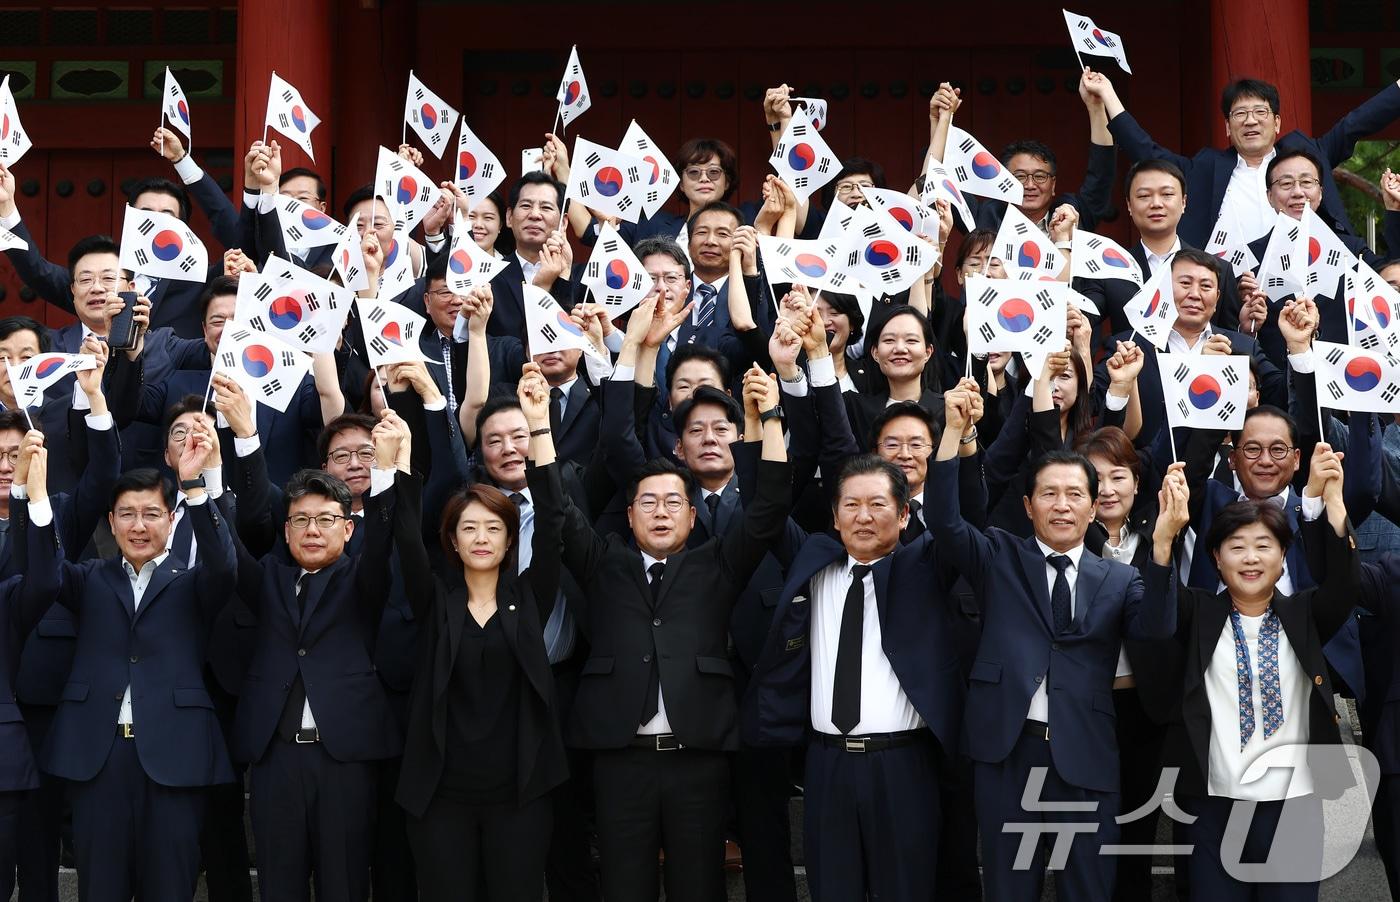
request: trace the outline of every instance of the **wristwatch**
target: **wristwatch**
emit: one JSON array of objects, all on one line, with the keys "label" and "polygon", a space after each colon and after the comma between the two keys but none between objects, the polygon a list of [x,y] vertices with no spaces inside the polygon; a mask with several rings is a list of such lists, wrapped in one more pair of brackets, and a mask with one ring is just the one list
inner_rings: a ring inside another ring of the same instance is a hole
[{"label": "wristwatch", "polygon": [[766,411],[760,412],[759,419],[761,424],[773,419],[785,419],[785,414],[780,404],[773,407]]},{"label": "wristwatch", "polygon": [[784,126],[781,121],[774,123],[768,123],[767,127],[769,131],[774,133],[782,131]]},{"label": "wristwatch", "polygon": [[206,481],[202,473],[194,479],[180,481],[180,489],[186,491],[196,488],[206,488]]}]

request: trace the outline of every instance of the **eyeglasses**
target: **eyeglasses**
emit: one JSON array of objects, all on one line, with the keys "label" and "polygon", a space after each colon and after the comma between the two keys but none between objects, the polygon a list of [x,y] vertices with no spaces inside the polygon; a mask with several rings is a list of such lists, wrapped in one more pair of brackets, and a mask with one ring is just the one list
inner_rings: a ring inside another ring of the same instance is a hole
[{"label": "eyeglasses", "polygon": [[0,451],[0,461],[7,462],[13,466],[17,466],[21,456],[21,452],[18,448],[7,451]]},{"label": "eyeglasses", "polygon": [[[1239,452],[1248,460],[1258,460],[1266,449],[1257,443],[1249,443],[1238,448]],[[1281,444],[1272,444],[1267,449],[1269,456],[1276,461],[1283,461],[1295,448]]]},{"label": "eyeglasses", "polygon": [[376,453],[374,447],[366,445],[354,450],[346,449],[339,449],[329,454],[329,459],[339,465],[344,465],[350,462],[352,454],[365,464],[372,464],[376,458]]},{"label": "eyeglasses", "polygon": [[169,513],[164,511],[150,510],[143,511],[129,510],[122,510],[115,513],[115,519],[120,523],[126,526],[134,525],[139,520],[147,525],[151,525],[169,517]]},{"label": "eyeglasses", "polygon": [[711,182],[717,183],[725,174],[723,169],[717,167],[704,169],[697,167],[692,167],[684,170],[684,174],[685,178],[691,181],[698,182],[705,179]]},{"label": "eyeglasses", "polygon": [[858,183],[844,182],[837,185],[835,192],[838,197],[848,197],[869,188],[875,187],[873,182]]},{"label": "eyeglasses", "polygon": [[105,273],[98,277],[87,275],[79,278],[74,281],[74,285],[79,289],[84,290],[88,290],[95,284],[99,284],[105,288],[112,288],[117,286],[120,280],[120,275],[112,273]]},{"label": "eyeglasses", "polygon": [[898,454],[903,448],[907,448],[912,455],[922,455],[932,448],[932,443],[921,438],[917,438],[906,441],[888,437],[880,442],[880,449],[889,454]]},{"label": "eyeglasses", "polygon": [[1270,107],[1253,107],[1232,110],[1229,114],[1229,118],[1237,123],[1241,123],[1252,117],[1258,120],[1262,120],[1274,114]]},{"label": "eyeglasses", "polygon": [[664,505],[666,511],[673,514],[681,511],[688,503],[686,499],[676,493],[660,499],[653,495],[642,495],[634,501],[634,506],[640,511],[647,514],[654,513],[660,505]]},{"label": "eyeglasses", "polygon": [[682,273],[663,273],[665,274],[650,273],[653,279],[662,283],[668,286],[676,287],[685,283],[687,277]]},{"label": "eyeglasses", "polygon": [[190,433],[191,429],[185,426],[178,426],[171,429],[168,435],[169,440],[176,443],[183,443]]},{"label": "eyeglasses", "polygon": [[1320,186],[1320,180],[1312,177],[1295,178],[1291,177],[1282,177],[1275,180],[1269,187],[1276,188],[1284,192],[1292,192],[1295,187],[1300,188],[1306,192],[1314,190]]},{"label": "eyeglasses", "polygon": [[449,300],[456,295],[454,292],[447,288],[439,288],[427,292],[429,296],[439,300]]},{"label": "eyeglasses", "polygon": [[1039,171],[1029,172],[1021,170],[1016,170],[1011,173],[1016,180],[1024,185],[1028,182],[1032,182],[1038,186],[1044,186],[1055,177],[1053,173],[1045,171]]},{"label": "eyeglasses", "polygon": [[350,519],[344,516],[332,514],[323,514],[313,517],[306,514],[296,514],[287,517],[286,522],[293,530],[305,530],[314,521],[319,530],[326,531],[334,527],[337,520]]}]

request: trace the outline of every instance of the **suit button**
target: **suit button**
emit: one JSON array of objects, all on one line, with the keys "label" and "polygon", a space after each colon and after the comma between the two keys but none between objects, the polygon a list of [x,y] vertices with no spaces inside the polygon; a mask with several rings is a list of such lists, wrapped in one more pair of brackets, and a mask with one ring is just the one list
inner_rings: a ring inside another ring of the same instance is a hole
[{"label": "suit button", "polygon": [[1056,651],[1060,650],[1060,646],[1058,642],[1054,642],[1051,646],[1052,650]]},{"label": "suit button", "polygon": [[1321,675],[1317,675],[1313,678],[1316,685],[1321,686],[1323,682],[1323,678]]},{"label": "suit button", "polygon": [[651,654],[645,654],[642,659],[644,663],[650,663],[651,659]]},{"label": "suit button", "polygon": [[298,656],[304,657],[307,653],[305,649],[303,648],[297,651]]},{"label": "suit button", "polygon": [[658,618],[653,620],[653,627],[657,627],[661,626],[662,620]]},{"label": "suit button", "polygon": [[1040,683],[1043,681],[1044,675],[1037,675],[1034,679],[1035,683]]},{"label": "suit button", "polygon": [[135,664],[139,662],[139,656],[133,655],[129,657],[129,661],[131,664]]},{"label": "suit button", "polygon": [[123,693],[116,693],[113,697],[115,701],[120,702],[123,697]]}]

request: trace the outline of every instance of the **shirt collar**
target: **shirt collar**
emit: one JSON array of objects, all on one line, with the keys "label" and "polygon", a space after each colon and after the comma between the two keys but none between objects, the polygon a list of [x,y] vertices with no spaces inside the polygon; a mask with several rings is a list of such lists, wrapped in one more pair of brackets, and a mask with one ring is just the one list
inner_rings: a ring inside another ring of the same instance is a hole
[{"label": "shirt collar", "polygon": [[1176,235],[1171,246],[1165,254],[1155,254],[1144,242],[1140,242],[1144,254],[1150,265],[1154,262],[1161,263],[1165,262],[1183,248],[1178,234]]},{"label": "shirt collar", "polygon": [[[1285,485],[1284,489],[1275,495],[1266,498],[1262,500],[1276,507],[1280,510],[1286,512],[1290,487]],[[1251,500],[1244,491],[1237,474],[1234,477],[1235,488],[1238,495],[1237,501],[1246,501]]]},{"label": "shirt collar", "polygon": [[532,263],[527,260],[517,251],[515,255],[523,271],[529,276],[533,276],[539,269],[542,264],[538,262]]},{"label": "shirt collar", "polygon": [[858,565],[872,567],[889,555],[882,556],[868,562],[860,562],[848,553],[845,569],[845,573],[849,573],[851,568]]},{"label": "shirt collar", "polygon": [[657,563],[665,564],[666,560],[665,558],[659,559],[653,557],[645,551],[640,551],[643,561],[643,566],[644,572],[649,571],[652,566]]},{"label": "shirt collar", "polygon": [[1237,158],[1236,169],[1258,169],[1262,175],[1263,171],[1267,169],[1268,165],[1277,155],[1277,146],[1270,149],[1270,151],[1262,160],[1258,167],[1250,167],[1243,156],[1237,153]]},{"label": "shirt collar", "polygon": [[692,293],[695,293],[700,285],[705,284],[710,284],[715,290],[717,294],[723,290],[728,278],[727,274],[720,277],[712,282],[706,283],[698,275],[692,274]]},{"label": "shirt collar", "polygon": [[1083,543],[1080,544],[1066,552],[1058,552],[1048,546],[1037,537],[1035,540],[1039,548],[1043,557],[1048,557],[1052,555],[1062,554],[1070,559],[1072,569],[1078,570],[1084,549]]},{"label": "shirt collar", "polygon": [[167,550],[144,564],[139,573],[123,555],[122,560],[122,565],[124,570],[130,578],[135,578],[148,572],[153,570],[164,562],[169,555]]}]

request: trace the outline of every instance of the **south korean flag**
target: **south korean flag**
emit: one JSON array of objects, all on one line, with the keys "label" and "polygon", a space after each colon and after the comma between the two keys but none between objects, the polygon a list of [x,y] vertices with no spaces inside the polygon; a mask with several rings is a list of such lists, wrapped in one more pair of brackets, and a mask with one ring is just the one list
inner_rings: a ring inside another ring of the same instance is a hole
[{"label": "south korean flag", "polygon": [[967,193],[998,200],[1002,200],[1014,205],[1023,204],[1024,196],[1023,187],[996,158],[975,137],[955,126],[950,126],[945,154],[947,168],[952,172],[960,188]]},{"label": "south korean flag", "polygon": [[1167,264],[1159,267],[1157,273],[1148,279],[1145,285],[1124,305],[1124,312],[1134,331],[1160,351],[1166,347],[1169,334],[1178,318],[1178,313],[1174,300],[1174,285],[1171,266]]},{"label": "south korean flag", "polygon": [[1164,400],[1171,428],[1186,427],[1220,430],[1242,429],[1247,409],[1250,359],[1247,355],[1170,354],[1157,354]]},{"label": "south korean flag", "polygon": [[433,180],[414,165],[388,149],[380,145],[376,174],[376,194],[388,203],[391,210],[396,211],[396,218],[403,218],[410,232],[421,220],[436,200],[439,190]]},{"label": "south korean flag", "polygon": [[570,56],[556,96],[559,105],[558,114],[565,128],[574,120],[591,107],[591,96],[579,59],[576,45],[571,48]]},{"label": "south korean flag", "polygon": [[1348,316],[1350,345],[1369,350],[1400,356],[1400,326],[1396,319],[1400,314],[1400,295],[1363,261],[1358,261],[1356,271],[1345,273],[1345,299]]},{"label": "south korean flag", "polygon": [[312,357],[270,334],[256,331],[235,319],[226,324],[213,360],[212,373],[227,372],[251,398],[279,412],[285,412],[311,367]]},{"label": "south korean flag", "polygon": [[447,286],[456,295],[466,295],[473,287],[488,285],[495,276],[509,264],[504,257],[495,256],[478,246],[472,236],[470,223],[458,212],[455,217],[451,247],[447,264]]},{"label": "south korean flag", "polygon": [[296,88],[278,76],[274,71],[271,75],[268,101],[265,118],[265,127],[275,130],[302,148],[313,161],[315,160],[311,138],[311,134],[320,123],[320,119],[313,113]]},{"label": "south korean flag", "polygon": [[862,283],[887,295],[896,294],[909,288],[924,275],[933,264],[936,253],[935,247],[917,235],[907,231],[891,216],[880,216],[864,206],[853,208],[853,221],[847,230],[848,242],[844,268]]},{"label": "south korean flag", "polygon": [[128,205],[125,210],[120,256],[120,267],[149,277],[202,283],[206,281],[208,266],[207,250],[195,233],[182,221],[175,217],[161,212],[138,210]]},{"label": "south korean flag", "polygon": [[920,200],[926,207],[936,210],[936,202],[940,199],[947,201],[951,206],[954,214],[961,220],[964,230],[971,231],[976,228],[974,217],[966,198],[948,169],[940,162],[930,156],[925,167],[924,180]]},{"label": "south korean flag", "polygon": [[359,212],[353,214],[343,234],[336,244],[332,259],[334,269],[342,285],[354,292],[368,288],[368,279],[362,252],[362,237],[359,230]]},{"label": "south korean flag", "polygon": [[406,122],[435,156],[441,159],[450,141],[451,134],[459,118],[459,112],[444,101],[421,82],[411,69],[409,77],[404,116]]},{"label": "south korean flag", "polygon": [[45,390],[68,374],[96,368],[96,357],[88,354],[42,353],[20,364],[11,364],[7,356],[5,362],[13,394],[21,408],[35,406],[42,403]]},{"label": "south korean flag", "polygon": [[1090,18],[1062,10],[1072,42],[1077,53],[1112,57],[1125,72],[1133,74],[1126,60],[1126,54],[1121,40],[1117,34],[1100,28]]},{"label": "south korean flag", "polygon": [[1056,277],[1064,265],[1064,261],[1051,240],[1016,207],[1008,205],[993,245],[995,256],[1000,258],[1010,277],[1026,281]]},{"label": "south korean flag", "polygon": [[552,351],[578,349],[601,360],[603,356],[569,315],[547,291],[529,283],[521,283],[526,317],[527,353],[532,357]]},{"label": "south korean flag", "polygon": [[895,220],[903,229],[916,235],[926,236],[935,241],[939,239],[940,225],[938,214],[919,200],[907,194],[893,190],[869,187],[862,189],[862,194],[873,207],[883,211]]},{"label": "south korean flag", "polygon": [[325,280],[275,255],[270,256],[261,273],[245,273],[238,281],[235,319],[258,332],[271,334],[300,350],[312,353],[329,353],[335,350],[351,307],[353,293],[348,289]]},{"label": "south korean flag", "polygon": [[1322,341],[1314,341],[1312,353],[1316,370],[1315,375],[1319,405],[1334,409],[1380,413],[1400,413],[1400,360],[1378,351],[1373,351]]},{"label": "south korean flag", "polygon": [[11,168],[32,146],[32,142],[20,121],[16,102],[9,85],[9,75],[5,75],[0,84],[0,163]]},{"label": "south korean flag", "polygon": [[653,288],[654,280],[644,269],[641,262],[611,224],[604,222],[580,281],[591,291],[593,301],[607,307],[609,319],[614,319],[637,306]]},{"label": "south korean flag", "polygon": [[966,319],[969,352],[979,354],[1002,351],[1039,354],[1062,349],[1066,338],[1067,284],[1060,282],[1032,282],[969,276],[966,289],[967,309]]},{"label": "south korean flag", "polygon": [[835,177],[840,168],[840,163],[812,123],[806,110],[799,109],[794,113],[769,159],[770,164],[783,182],[792,189],[799,204],[805,201],[814,193]]},{"label": "south korean flag", "polygon": [[1244,234],[1239,212],[1236,207],[1237,201],[1230,200],[1233,195],[1227,195],[1205,251],[1229,263],[1236,278],[1252,271],[1258,266],[1259,262],[1249,247],[1249,238]]},{"label": "south korean flag", "polygon": [[469,200],[469,205],[474,205],[476,201],[490,194],[505,178],[506,172],[496,155],[471,131],[463,116],[459,132],[454,183]]},{"label": "south korean flag", "polygon": [[1309,252],[1309,241],[1303,224],[1280,212],[1276,214],[1275,227],[1271,231],[1257,277],[1258,284],[1272,302],[1278,302],[1290,296],[1301,296],[1307,294],[1307,263]]},{"label": "south korean flag", "polygon": [[401,304],[362,297],[355,300],[356,309],[360,319],[370,367],[376,369],[381,366],[404,362],[425,361],[442,363],[428,358],[422,351],[419,343],[426,326],[426,319]]},{"label": "south korean flag", "polygon": [[185,93],[167,65],[165,72],[163,95],[163,119],[184,135],[187,149],[192,140],[190,108]]},{"label": "south korean flag", "polygon": [[1118,279],[1129,281],[1140,286],[1143,281],[1143,274],[1138,263],[1128,251],[1110,239],[1076,228],[1071,235],[1071,278]]},{"label": "south korean flag", "polygon": [[566,200],[574,200],[602,215],[617,217],[633,223],[638,221],[643,208],[643,199],[651,167],[640,158],[576,137],[569,183],[566,192]]},{"label": "south korean flag", "polygon": [[1306,294],[1311,298],[1335,296],[1342,276],[1356,267],[1358,260],[1335,233],[1309,206],[1304,206],[1303,227],[1307,237],[1307,259]]},{"label": "south korean flag", "polygon": [[396,219],[393,237],[387,248],[383,248],[383,262],[379,290],[380,297],[394,298],[414,286],[415,280],[408,236],[408,228],[402,219]]},{"label": "south korean flag", "polygon": [[274,201],[286,248],[304,250],[338,244],[346,231],[345,227],[323,212],[290,196],[278,194]]},{"label": "south korean flag", "polygon": [[774,287],[793,284],[840,293],[858,293],[859,282],[846,271],[847,242],[825,239],[804,240],[758,235],[758,244],[763,263],[763,270],[770,285]]},{"label": "south korean flag", "polygon": [[664,205],[679,185],[679,176],[667,158],[634,119],[625,134],[619,149],[623,152],[639,158],[650,168],[646,170],[647,177],[642,196],[643,211],[649,219]]}]

